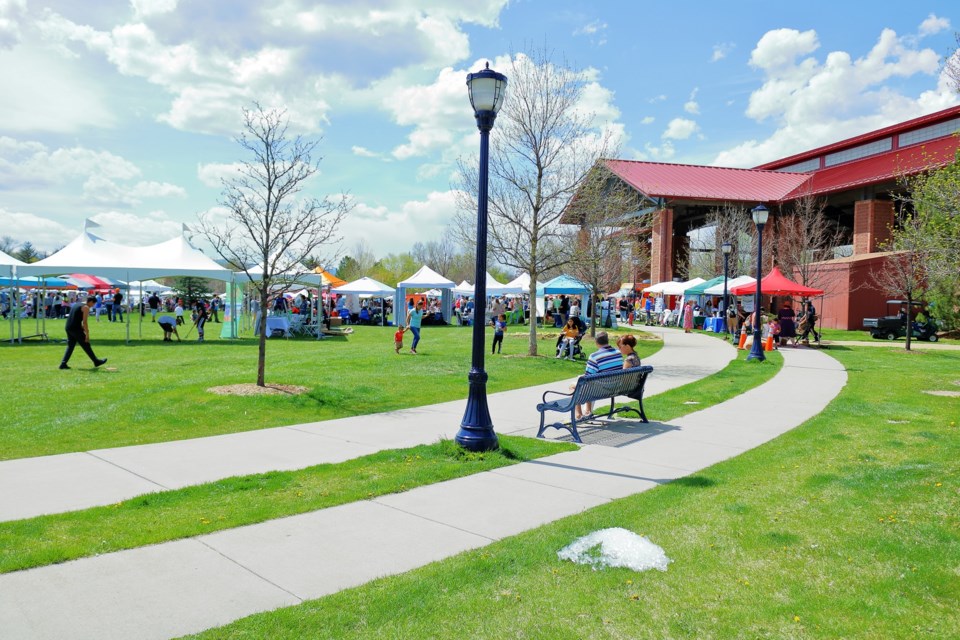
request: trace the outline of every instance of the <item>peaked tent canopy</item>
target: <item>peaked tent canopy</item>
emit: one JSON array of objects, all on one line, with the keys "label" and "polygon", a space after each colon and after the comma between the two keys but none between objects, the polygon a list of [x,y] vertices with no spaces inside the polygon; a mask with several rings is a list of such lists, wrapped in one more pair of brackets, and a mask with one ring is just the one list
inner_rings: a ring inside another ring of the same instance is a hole
[{"label": "peaked tent canopy", "polygon": [[453,289],[453,293],[457,295],[466,296],[472,296],[474,292],[474,286],[465,280],[458,285]]},{"label": "peaked tent canopy", "polygon": [[643,291],[647,292],[660,293],[666,296],[677,296],[684,295],[685,290],[691,287],[704,283],[704,279],[700,278],[695,278],[685,282],[663,282],[648,288]]},{"label": "peaked tent canopy", "polygon": [[[824,290],[804,286],[790,280],[780,271],[778,267],[774,267],[772,271],[760,281],[761,294],[771,296],[789,296],[793,295],[808,296],[818,296],[823,294]],[[745,295],[755,293],[756,285],[742,285],[735,288],[730,292],[734,295]]]},{"label": "peaked tent canopy", "polygon": [[19,267],[27,264],[9,255],[2,251],[0,251],[0,266],[15,266]]},{"label": "peaked tent canopy", "polygon": [[[324,286],[329,286],[333,288],[343,287],[348,282],[330,273],[321,267],[316,267],[313,272],[321,276],[321,281]],[[369,278],[362,278],[361,280],[365,279],[369,280]],[[359,281],[353,281],[358,283]]]},{"label": "peaked tent canopy", "polygon": [[522,292],[521,286],[511,286],[511,284],[503,284],[498,281],[488,272],[486,272],[486,292],[487,296],[499,296],[509,294],[518,294]]},{"label": "peaked tent canopy", "polygon": [[[729,278],[727,284],[727,291],[729,295],[733,287],[754,283],[755,279],[749,276],[742,275],[735,278]],[[704,294],[714,296],[716,295],[723,296],[723,282],[721,277],[719,284],[713,285],[707,288],[704,292]]]},{"label": "peaked tent canopy", "polygon": [[404,288],[431,289],[433,288],[442,289],[453,289],[456,284],[424,265],[415,274],[397,284],[397,288]]},{"label": "peaked tent canopy", "polygon": [[683,291],[683,295],[688,297],[704,295],[707,289],[712,286],[719,284],[722,286],[724,279],[723,275],[691,286]]},{"label": "peaked tent canopy", "polygon": [[389,286],[369,277],[364,277],[355,281],[343,284],[336,287],[333,292],[338,294],[371,295],[379,297],[393,297],[395,293],[395,289]]},{"label": "peaked tent canopy", "polygon": [[568,275],[563,274],[554,278],[543,285],[543,293],[547,295],[572,294],[584,294],[590,292],[590,286]]}]

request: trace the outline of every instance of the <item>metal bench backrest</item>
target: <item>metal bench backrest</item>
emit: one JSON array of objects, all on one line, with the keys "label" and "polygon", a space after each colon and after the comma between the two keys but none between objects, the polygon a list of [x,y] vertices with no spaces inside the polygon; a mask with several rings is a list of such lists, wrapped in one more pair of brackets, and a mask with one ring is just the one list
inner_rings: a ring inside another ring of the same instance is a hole
[{"label": "metal bench backrest", "polygon": [[579,379],[572,398],[575,404],[581,404],[609,398],[620,395],[628,395],[636,389],[647,375],[654,369],[650,366],[641,366],[628,369],[621,369],[583,376]]}]

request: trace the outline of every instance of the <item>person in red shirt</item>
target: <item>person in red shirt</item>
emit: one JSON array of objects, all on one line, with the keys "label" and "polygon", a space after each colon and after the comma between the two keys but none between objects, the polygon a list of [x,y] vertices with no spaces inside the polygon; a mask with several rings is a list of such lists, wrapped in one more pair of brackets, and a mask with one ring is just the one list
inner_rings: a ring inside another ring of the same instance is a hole
[{"label": "person in red shirt", "polygon": [[403,338],[405,330],[404,326],[400,326],[396,332],[394,336],[395,340],[395,351],[398,355],[403,347]]}]

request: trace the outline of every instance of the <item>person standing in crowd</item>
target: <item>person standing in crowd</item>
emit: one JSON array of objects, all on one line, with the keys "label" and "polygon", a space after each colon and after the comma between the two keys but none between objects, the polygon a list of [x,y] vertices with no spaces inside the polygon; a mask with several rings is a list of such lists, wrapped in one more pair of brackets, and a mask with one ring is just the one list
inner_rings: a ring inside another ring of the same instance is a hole
[{"label": "person standing in crowd", "polygon": [[102,295],[103,301],[105,308],[107,317],[109,322],[114,322],[113,309],[113,298],[108,292],[106,295]]},{"label": "person standing in crowd", "polygon": [[500,314],[498,317],[494,318],[491,322],[494,328],[494,335],[491,350],[491,354],[501,352],[502,345],[505,331],[506,331],[506,318],[505,314]]},{"label": "person standing in crowd", "polygon": [[561,295],[560,298],[559,308],[559,312],[562,318],[564,323],[569,319],[570,315],[570,302],[566,295]]},{"label": "person standing in crowd", "polygon": [[[601,331],[595,335],[595,342],[598,349],[588,357],[584,375],[590,375],[607,371],[616,370],[625,368],[623,356],[619,350],[609,345],[609,338],[607,332]],[[577,406],[577,420],[592,418],[593,402],[585,403],[586,414],[583,413],[583,407]]]},{"label": "person standing in crowd", "polygon": [[184,310],[182,304],[182,300],[178,299],[175,306],[174,311],[175,316],[177,325],[184,325]]},{"label": "person standing in crowd", "polygon": [[683,328],[685,333],[690,333],[693,328],[694,322],[694,314],[693,301],[689,300],[684,306],[683,311]]},{"label": "person standing in crowd", "polygon": [[124,297],[120,291],[120,289],[116,289],[113,298],[113,317],[115,321],[124,322],[123,313],[123,301]]},{"label": "person standing in crowd", "polygon": [[220,302],[221,302],[218,296],[214,295],[211,301],[210,306],[210,311],[212,322],[220,323],[219,314]]},{"label": "person standing in crowd", "polygon": [[568,299],[569,307],[569,313],[568,317],[576,318],[581,316],[581,312],[578,299],[572,297]]},{"label": "person standing in crowd", "polygon": [[777,316],[779,321],[780,331],[779,336],[780,344],[784,345],[791,338],[796,338],[796,327],[795,322],[796,314],[792,306],[792,301],[788,299],[784,301],[782,306],[778,309]]},{"label": "person standing in crowd", "polygon": [[156,322],[157,315],[159,311],[160,307],[161,301],[158,295],[154,291],[148,299],[148,304],[152,318],[151,322]]},{"label": "person standing in crowd", "polygon": [[84,303],[78,302],[71,307],[66,323],[67,347],[61,362],[59,369],[64,370],[70,369],[68,363],[78,343],[93,363],[95,367],[99,367],[106,363],[107,359],[98,359],[95,355],[90,344],[88,318],[90,310],[96,303],[96,297],[89,295]]},{"label": "person standing in crowd", "polygon": [[623,358],[623,368],[626,369],[641,366],[641,360],[634,350],[637,343],[636,339],[631,333],[618,338],[616,344]]},{"label": "person standing in crowd", "polygon": [[202,300],[198,300],[195,305],[194,322],[197,328],[198,334],[198,342],[204,342],[204,326],[209,316],[207,311],[206,306]]},{"label": "person standing in crowd", "polygon": [[420,340],[420,333],[424,310],[423,312],[424,302],[421,300],[416,303],[415,308],[408,310],[405,324],[409,329],[413,335],[413,340],[411,346],[411,354],[416,355],[417,351],[416,349]]}]

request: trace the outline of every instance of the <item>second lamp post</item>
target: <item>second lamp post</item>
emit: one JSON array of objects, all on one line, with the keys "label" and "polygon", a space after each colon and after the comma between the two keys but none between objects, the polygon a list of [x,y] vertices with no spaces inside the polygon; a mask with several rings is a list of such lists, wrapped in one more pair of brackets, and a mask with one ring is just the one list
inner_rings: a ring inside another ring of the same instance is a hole
[{"label": "second lamp post", "polygon": [[762,264],[762,239],[764,226],[768,220],[769,210],[762,204],[752,209],[752,216],[757,228],[758,238],[756,279],[756,286],[754,306],[754,317],[753,328],[754,338],[752,348],[747,360],[765,360],[762,342],[762,317],[760,312],[761,296]]},{"label": "second lamp post", "polygon": [[729,257],[732,251],[732,244],[729,242],[724,242],[721,247],[723,256],[724,270],[724,283],[723,296],[722,313],[721,317],[724,328],[724,334],[729,334],[729,324],[727,320],[729,313],[728,277],[728,265]]},{"label": "second lamp post", "polygon": [[469,375],[469,392],[464,416],[455,440],[460,445],[470,451],[490,451],[498,448],[498,440],[493,428],[486,397],[486,387],[487,375],[484,369],[486,317],[486,273],[488,189],[489,135],[504,98],[507,82],[506,76],[491,70],[488,63],[485,69],[467,76],[468,93],[481,137],[477,199],[477,227],[474,300],[475,304],[473,331],[471,369]]}]

